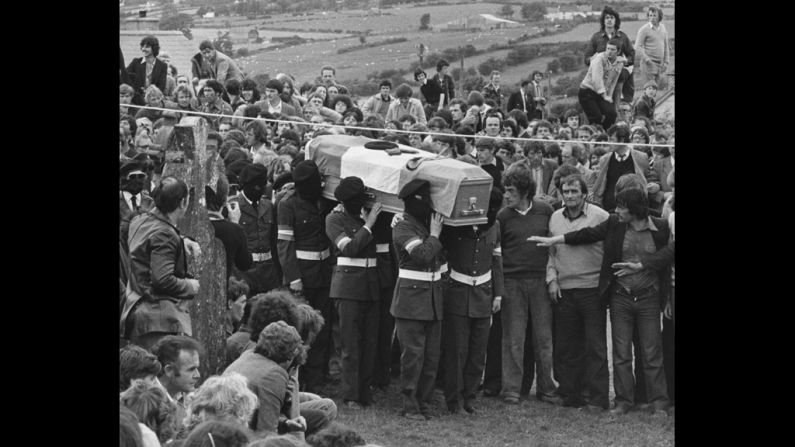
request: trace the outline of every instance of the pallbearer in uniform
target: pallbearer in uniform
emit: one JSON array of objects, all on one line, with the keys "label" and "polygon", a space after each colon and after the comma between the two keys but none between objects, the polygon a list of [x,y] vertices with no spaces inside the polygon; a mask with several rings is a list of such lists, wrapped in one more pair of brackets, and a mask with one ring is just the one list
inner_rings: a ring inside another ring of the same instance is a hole
[{"label": "pallbearer in uniform", "polygon": [[239,182],[242,187],[242,193],[229,200],[230,204],[235,203],[240,209],[240,219],[238,223],[242,226],[245,233],[248,250],[252,253],[253,263],[252,268],[239,273],[250,287],[249,297],[280,287],[281,282],[273,258],[272,248],[275,243],[276,235],[274,220],[273,205],[269,199],[263,196],[267,182],[267,168],[259,164],[249,164],[244,167],[239,176]]},{"label": "pallbearer in uniform", "polygon": [[493,188],[490,196],[488,222],[482,225],[447,228],[442,239],[450,269],[450,277],[444,299],[444,320],[442,326],[442,342],[444,346],[444,361],[445,369],[444,392],[448,410],[452,413],[459,413],[462,402],[465,412],[476,413],[472,405],[485,365],[486,350],[492,313],[499,311],[503,293],[503,281],[499,223],[495,219],[502,203],[502,194],[497,188]]},{"label": "pallbearer in uniform", "polygon": [[428,402],[433,389],[440,353],[441,321],[443,317],[443,276],[447,271],[439,238],[442,231],[442,216],[432,212],[430,196],[430,182],[416,179],[406,183],[397,196],[404,201],[405,219],[397,223],[393,230],[393,244],[398,255],[399,271],[390,313],[395,317],[395,325],[401,348],[401,390],[405,400],[401,414],[412,419],[431,419]]},{"label": "pallbearer in uniform", "polygon": [[391,305],[397,276],[397,263],[394,252],[391,248],[392,232],[391,224],[394,214],[382,211],[376,220],[375,225],[371,228],[376,245],[377,259],[377,268],[379,275],[379,316],[380,316],[376,354],[376,359],[373,378],[373,386],[385,391],[389,385],[392,373],[393,358],[397,362],[399,356],[393,356],[394,328],[395,328],[394,319],[389,310]]},{"label": "pallbearer in uniform", "polygon": [[303,370],[300,375],[307,391],[316,392],[322,386],[331,343],[330,330],[332,323],[332,306],[329,297],[329,289],[332,269],[334,264],[329,248],[330,244],[325,232],[325,217],[333,207],[332,202],[321,197],[322,185],[318,168],[314,161],[306,160],[298,163],[293,172],[296,194],[280,201],[277,209],[278,229],[278,251],[285,281],[293,292],[302,294],[313,307],[321,312],[326,322],[311,347]]},{"label": "pallbearer in uniform", "polygon": [[381,203],[376,203],[371,210],[365,212],[365,221],[360,217],[365,200],[365,186],[360,178],[352,176],[341,180],[333,195],[343,204],[344,211],[334,211],[326,217],[326,233],[337,255],[337,263],[332,275],[330,293],[339,317],[341,348],[343,397],[346,407],[360,410],[362,405],[368,405],[373,402],[370,387],[372,379],[378,335],[379,313],[379,277],[377,269],[376,244],[372,234],[372,228],[381,210]]}]

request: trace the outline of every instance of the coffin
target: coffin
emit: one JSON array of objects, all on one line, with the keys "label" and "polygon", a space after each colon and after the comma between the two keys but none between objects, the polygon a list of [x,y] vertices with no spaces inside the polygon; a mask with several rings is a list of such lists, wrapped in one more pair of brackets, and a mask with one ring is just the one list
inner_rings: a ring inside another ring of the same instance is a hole
[{"label": "coffin", "polygon": [[403,201],[396,196],[404,185],[416,178],[430,181],[433,208],[445,217],[444,224],[454,226],[474,225],[486,223],[486,215],[493,179],[489,174],[478,166],[444,157],[403,145],[398,145],[400,151],[392,150],[367,149],[364,145],[377,140],[359,136],[337,135],[322,135],[311,140],[306,147],[306,158],[315,161],[325,182],[323,193],[325,197],[335,200],[333,193],[342,178],[356,176],[361,178],[367,188],[369,202],[380,201],[386,211],[398,213],[403,211]]}]

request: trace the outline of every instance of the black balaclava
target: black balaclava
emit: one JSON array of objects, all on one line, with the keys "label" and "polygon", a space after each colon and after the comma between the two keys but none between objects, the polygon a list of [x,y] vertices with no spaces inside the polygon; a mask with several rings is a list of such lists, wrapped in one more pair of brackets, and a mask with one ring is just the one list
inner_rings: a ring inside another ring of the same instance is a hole
[{"label": "black balaclava", "polygon": [[266,186],[258,182],[250,182],[243,186],[243,191],[245,195],[250,201],[255,202],[259,201],[263,194]]},{"label": "black balaclava", "polygon": [[361,195],[343,202],[343,206],[347,213],[355,217],[359,217],[361,213],[363,206],[365,202],[365,195]]},{"label": "black balaclava", "polygon": [[428,227],[430,226],[430,221],[432,210],[429,199],[425,199],[421,200],[416,198],[412,195],[404,199],[405,208],[405,212],[413,216]]},{"label": "black balaclava", "polygon": [[295,190],[302,199],[312,202],[319,200],[322,192],[321,179],[319,172],[316,169],[309,177],[301,181],[295,181]]},{"label": "black balaclava", "polygon": [[122,190],[127,191],[134,195],[138,194],[143,190],[144,182],[146,178],[127,178],[122,181]]}]

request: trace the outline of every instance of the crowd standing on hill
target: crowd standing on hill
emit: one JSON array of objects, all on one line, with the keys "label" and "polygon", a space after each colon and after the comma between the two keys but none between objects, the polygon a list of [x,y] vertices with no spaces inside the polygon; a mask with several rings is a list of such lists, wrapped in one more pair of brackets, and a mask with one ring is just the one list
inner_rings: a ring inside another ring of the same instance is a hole
[{"label": "crowd standing on hill", "polygon": [[[497,70],[483,89],[458,98],[447,60],[440,60],[432,77],[420,68],[414,75],[419,94],[408,84],[382,80],[377,94],[361,98],[337,81],[334,66],[321,66],[316,80],[299,85],[291,74],[277,73],[261,87],[208,41],[200,43],[189,73],[176,73],[153,35],[141,39],[141,56],[126,65],[120,55],[120,445],[207,446],[366,445],[356,432],[335,422],[339,411],[359,411],[375,403],[379,395],[396,389],[404,400],[399,414],[414,421],[441,417],[433,391],[440,387],[447,412],[478,414],[477,398],[494,397],[514,406],[534,389],[538,401],[593,413],[643,411],[665,418],[674,402],[674,122],[655,122],[657,91],[665,86],[670,50],[660,8],[652,7],[634,42],[620,30],[620,14],[606,6],[584,56],[589,67],[578,97],[583,113],[573,108],[558,117],[549,113],[542,72],[534,72],[507,96]],[[393,215],[377,204],[367,209],[364,183],[357,177],[342,178],[332,201],[323,196],[319,166],[303,157],[307,141],[325,134],[358,135],[398,143],[477,165],[494,178],[485,224],[461,227],[446,226],[435,210],[428,181],[411,181],[398,192],[405,212]],[[164,151],[175,126],[185,116],[204,116],[210,129],[206,148],[223,158],[226,173],[204,189],[209,219],[226,252],[226,367],[222,375],[199,377],[204,348],[195,338],[189,308],[201,285],[188,270],[188,258],[201,255],[202,247],[176,227],[188,208],[190,189],[184,180],[163,174]],[[641,72],[643,91],[635,101],[632,68]],[[614,405],[610,407],[608,360],[613,362]],[[612,359],[607,356],[607,316],[611,319]],[[329,396],[329,385],[340,383],[341,393]]]}]

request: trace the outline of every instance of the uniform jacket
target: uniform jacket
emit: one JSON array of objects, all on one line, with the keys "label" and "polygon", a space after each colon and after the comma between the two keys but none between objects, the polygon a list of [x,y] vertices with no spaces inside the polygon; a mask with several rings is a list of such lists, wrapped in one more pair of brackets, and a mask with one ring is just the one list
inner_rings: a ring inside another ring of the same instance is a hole
[{"label": "uniform jacket", "polygon": [[396,256],[392,244],[392,233],[391,222],[394,214],[382,211],[379,215],[373,227],[373,237],[376,244],[376,249],[380,246],[388,251],[377,253],[377,257],[379,277],[379,286],[383,289],[387,288],[391,291],[393,291],[397,276],[398,266]]},{"label": "uniform jacket", "polygon": [[[127,69],[134,91],[142,95],[145,93],[146,77],[146,64],[142,57],[133,59],[128,66]],[[156,57],[151,76],[151,85],[155,85],[163,93],[166,89],[167,67],[166,63]]]},{"label": "uniform jacket", "polygon": [[[609,298],[609,289],[616,277],[612,264],[622,261],[623,245],[627,224],[619,222],[618,215],[613,212],[607,220],[598,225],[567,233],[564,237],[567,244],[576,245],[603,241],[604,251],[600,273],[599,286],[599,294],[606,303]],[[654,243],[658,252],[668,246],[670,234],[668,223],[665,219],[650,217],[657,230],[651,229]],[[670,269],[664,268],[659,272],[661,305],[665,303],[663,297],[667,297],[669,287]]]},{"label": "uniform jacket", "polygon": [[[371,232],[364,228],[364,221],[360,218],[351,216],[347,212],[333,211],[326,218],[326,234],[334,246],[334,250],[338,257],[359,258],[376,258],[376,244]],[[363,301],[374,301],[379,299],[379,276],[377,266],[369,267],[361,267],[342,265],[335,265],[333,271],[329,296],[333,298],[339,298]]]},{"label": "uniform jacket", "polygon": [[[393,230],[393,244],[398,256],[399,268],[424,272],[431,272],[438,271],[445,262],[442,250],[442,244],[440,240],[430,235],[428,228],[411,215],[405,213],[405,219],[397,223]],[[445,279],[448,275],[444,273],[443,279],[435,281],[426,281],[403,278],[398,277],[396,284],[390,311],[395,318],[430,321],[443,319],[443,298]],[[416,244],[415,240],[421,242],[414,246],[410,253],[406,250],[406,246]]]},{"label": "uniform jacket", "polygon": [[[615,154],[611,151],[601,157],[599,163],[599,167],[596,179],[594,183],[593,190],[592,202],[598,205],[602,205],[604,192],[606,188],[607,173],[611,157]],[[649,174],[649,163],[648,156],[644,153],[632,148],[630,153],[634,163],[635,169],[635,173],[640,176],[645,189],[646,179]]]},{"label": "uniform jacket", "polygon": [[331,208],[326,198],[317,203],[313,203],[303,199],[297,193],[279,201],[277,212],[278,226],[278,253],[283,272],[285,283],[289,283],[301,279],[304,286],[316,288],[326,287],[330,284],[331,274],[335,261],[332,256],[322,261],[298,259],[296,255],[296,250],[318,252],[330,249],[330,244],[325,231],[325,217]]},{"label": "uniform jacket", "polygon": [[[274,208],[272,203],[264,196],[259,200],[257,209],[243,197],[242,193],[229,200],[229,202],[237,202],[241,211],[240,219],[238,223],[242,226],[246,236],[246,242],[248,249],[251,253],[264,253],[272,250],[275,245],[276,239],[276,226],[274,220]],[[276,252],[272,251],[272,256],[277,256]]]},{"label": "uniform jacket", "polygon": [[465,284],[450,278],[444,301],[444,313],[475,318],[487,318],[491,316],[493,297],[504,295],[504,285],[502,267],[500,221],[495,221],[493,225],[484,231],[476,231],[470,226],[446,228],[441,237],[450,269],[462,274],[476,277],[491,271],[492,278],[488,282],[478,285]]},{"label": "uniform jacket", "polygon": [[194,296],[188,282],[187,261],[183,241],[179,232],[159,210],[155,209],[135,217],[130,224],[129,244],[130,270],[130,288],[142,296],[139,306],[134,311],[134,325],[131,337],[152,332],[171,332],[192,334],[189,307],[190,301]]}]

